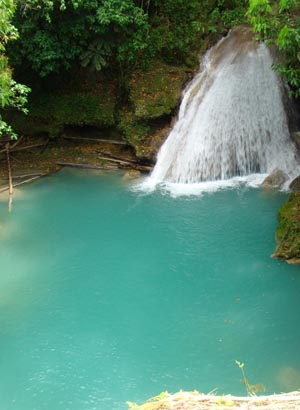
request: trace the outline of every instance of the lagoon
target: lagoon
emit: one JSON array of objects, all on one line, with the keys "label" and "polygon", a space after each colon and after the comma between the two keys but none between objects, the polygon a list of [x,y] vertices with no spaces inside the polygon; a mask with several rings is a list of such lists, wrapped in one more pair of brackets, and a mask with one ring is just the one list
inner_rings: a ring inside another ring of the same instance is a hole
[{"label": "lagoon", "polygon": [[194,390],[209,392],[216,388],[218,393],[247,394],[235,359],[245,363],[246,376],[251,384],[263,383],[267,394],[300,389],[299,323],[300,301],[300,282],[299,267],[291,266],[270,257],[275,248],[276,213],[287,198],[286,193],[267,192],[242,185],[196,196],[173,197],[158,189],[149,194],[137,191],[119,175],[103,175],[91,172],[65,170],[21,189],[14,201],[13,213],[8,214],[6,203],[0,202],[0,252],[1,264],[0,287],[0,395],[3,409],[11,410],[126,410],[126,400],[141,402],[163,391]]}]

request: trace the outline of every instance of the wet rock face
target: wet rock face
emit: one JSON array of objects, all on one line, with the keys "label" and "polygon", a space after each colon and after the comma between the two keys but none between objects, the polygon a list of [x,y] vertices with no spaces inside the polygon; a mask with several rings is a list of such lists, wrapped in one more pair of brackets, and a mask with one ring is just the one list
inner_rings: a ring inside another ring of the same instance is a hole
[{"label": "wet rock face", "polygon": [[297,177],[290,183],[289,188],[293,191],[300,191],[300,176]]},{"label": "wet rock face", "polygon": [[263,182],[262,187],[268,189],[279,188],[286,182],[287,178],[286,174],[281,170],[277,168],[278,169],[273,170],[273,172],[268,176],[267,176]]},{"label": "wet rock face", "polygon": [[292,139],[296,146],[299,152],[300,150],[300,131],[296,132],[294,132],[291,136]]},{"label": "wet rock face", "polygon": [[140,178],[142,174],[141,173],[140,171],[136,170],[130,170],[126,171],[123,177],[124,180],[134,180]]},{"label": "wet rock face", "polygon": [[129,85],[130,101],[133,107],[135,119],[149,120],[172,114],[173,110],[177,107],[180,102],[182,89],[182,86],[188,75],[187,68],[183,66],[179,67],[175,67],[165,64],[157,62],[156,66],[146,70],[138,71],[133,74]]}]

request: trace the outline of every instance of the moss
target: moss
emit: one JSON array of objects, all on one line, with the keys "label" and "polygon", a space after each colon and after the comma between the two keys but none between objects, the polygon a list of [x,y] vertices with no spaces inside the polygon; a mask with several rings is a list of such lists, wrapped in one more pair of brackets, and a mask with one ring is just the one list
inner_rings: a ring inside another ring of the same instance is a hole
[{"label": "moss", "polygon": [[278,242],[277,248],[273,256],[284,260],[291,261],[296,261],[299,259],[300,263],[300,191],[296,191],[290,195],[289,201],[284,205],[280,209],[278,215],[279,225],[276,234],[276,238]]},{"label": "moss", "polygon": [[101,129],[114,128],[121,132],[130,145],[136,148],[138,156],[143,156],[143,142],[154,132],[156,119],[164,117],[165,124],[169,122],[171,116],[175,111],[180,102],[183,83],[187,78],[190,71],[186,66],[174,67],[158,61],[155,66],[144,71],[140,70],[134,72],[127,83],[128,95],[127,101],[120,108],[120,93],[115,80],[93,75],[89,78],[86,73],[76,72],[70,81],[66,81],[63,85],[56,83],[53,79],[51,84],[43,84],[39,87],[39,91],[32,95],[28,106],[30,115],[26,116],[18,113],[10,113],[8,120],[19,134],[32,135],[39,135],[44,134],[55,137],[62,133],[66,126],[92,126]]},{"label": "moss", "polygon": [[139,119],[149,120],[172,114],[180,102],[183,82],[187,79],[189,71],[186,66],[176,67],[161,63],[157,63],[156,66],[144,71],[139,70],[133,74],[129,83],[130,102],[132,103],[135,117]]}]

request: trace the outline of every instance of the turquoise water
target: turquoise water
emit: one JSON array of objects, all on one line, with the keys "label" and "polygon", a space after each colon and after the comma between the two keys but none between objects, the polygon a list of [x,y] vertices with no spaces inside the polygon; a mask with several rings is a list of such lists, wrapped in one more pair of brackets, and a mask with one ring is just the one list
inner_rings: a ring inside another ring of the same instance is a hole
[{"label": "turquoise water", "polygon": [[0,203],[0,254],[1,264],[0,287],[0,388],[1,408],[7,410],[126,410],[126,400],[140,402],[165,390],[172,392],[184,389],[208,392],[217,387],[219,393],[245,394],[241,373],[234,360],[245,362],[247,376],[251,384],[264,383],[268,394],[300,388],[299,322],[300,304],[300,269],[269,258],[275,247],[274,237],[277,209],[287,199],[286,195],[245,188],[226,190],[191,198],[186,197],[174,198],[159,192],[146,195],[134,192],[119,176],[106,176],[76,171],[64,171],[22,189],[14,201],[13,213],[8,214],[6,202]]}]

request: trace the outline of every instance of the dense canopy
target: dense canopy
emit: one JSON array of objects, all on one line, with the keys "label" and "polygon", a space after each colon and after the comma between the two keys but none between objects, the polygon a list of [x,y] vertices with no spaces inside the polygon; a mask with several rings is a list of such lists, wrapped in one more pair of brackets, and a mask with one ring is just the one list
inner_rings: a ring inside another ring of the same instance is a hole
[{"label": "dense canopy", "polygon": [[[63,79],[70,76],[74,79],[82,71],[111,73],[118,83],[118,100],[128,100],[128,85],[133,73],[156,65],[158,61],[175,66],[182,64],[193,67],[204,42],[210,38],[217,38],[233,26],[242,22],[250,21],[260,37],[276,44],[283,57],[276,68],[288,81],[296,95],[300,95],[300,36],[299,13],[300,4],[298,0],[249,0],[218,0],[129,0],[2,0],[0,8],[0,29],[1,33],[0,48],[0,94],[1,108],[15,107],[24,111],[29,88],[14,81],[13,76],[21,82],[31,86],[34,92],[40,89],[41,79],[54,75]],[[15,135],[12,129],[1,119],[0,135]]]}]

